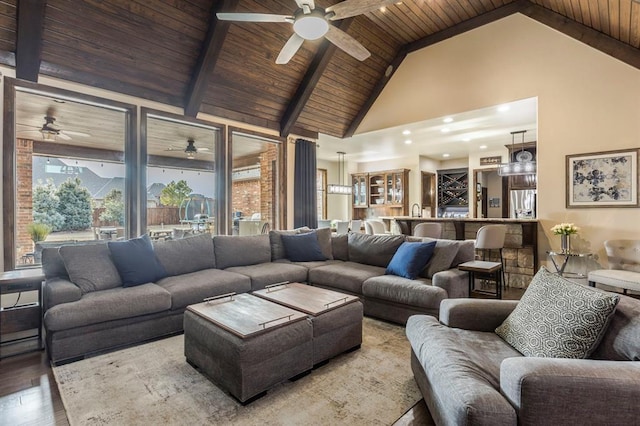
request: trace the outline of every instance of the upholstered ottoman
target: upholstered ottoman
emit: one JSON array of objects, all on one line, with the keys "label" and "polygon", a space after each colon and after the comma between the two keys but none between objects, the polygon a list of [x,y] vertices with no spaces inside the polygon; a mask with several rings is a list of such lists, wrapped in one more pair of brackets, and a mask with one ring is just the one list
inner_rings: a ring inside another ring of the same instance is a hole
[{"label": "upholstered ottoman", "polygon": [[299,283],[283,283],[269,286],[265,289],[253,292],[252,294],[308,314],[313,326],[313,362],[315,366],[345,351],[359,348],[362,342],[363,306],[358,297],[334,291]]},{"label": "upholstered ottoman", "polygon": [[262,395],[268,389],[278,383],[310,370],[313,364],[312,326],[306,315],[291,309],[248,294],[242,294],[189,306],[185,312],[184,323],[185,355],[188,363],[198,368],[214,382],[242,402],[246,403]]}]

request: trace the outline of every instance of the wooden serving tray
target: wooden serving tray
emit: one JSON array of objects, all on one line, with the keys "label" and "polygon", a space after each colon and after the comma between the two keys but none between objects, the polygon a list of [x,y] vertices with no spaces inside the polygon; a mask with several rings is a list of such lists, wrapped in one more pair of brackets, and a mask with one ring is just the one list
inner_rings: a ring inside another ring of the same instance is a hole
[{"label": "wooden serving tray", "polygon": [[350,295],[334,291],[299,283],[284,283],[280,285],[275,285],[262,290],[254,291],[252,294],[260,297],[280,304],[306,313],[310,315],[316,316],[339,307],[360,300],[357,296]]},{"label": "wooden serving tray", "polygon": [[241,338],[246,338],[307,318],[306,314],[249,294],[231,294],[224,297],[188,306],[187,310],[209,321],[223,329]]}]

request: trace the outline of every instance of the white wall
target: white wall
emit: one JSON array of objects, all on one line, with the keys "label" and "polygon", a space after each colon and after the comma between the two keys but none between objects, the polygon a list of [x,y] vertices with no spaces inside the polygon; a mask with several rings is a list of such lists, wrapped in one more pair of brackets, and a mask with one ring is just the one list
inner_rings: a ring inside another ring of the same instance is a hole
[{"label": "white wall", "polygon": [[539,259],[546,259],[546,250],[559,247],[559,237],[551,235],[549,228],[558,222],[574,222],[583,229],[572,245],[582,250],[595,252],[601,260],[604,256],[603,242],[607,239],[620,238],[640,239],[639,208],[607,208],[565,209],[565,155],[639,147],[640,143],[640,71],[522,15],[516,14],[408,55],[367,115],[357,132],[363,132],[410,123],[490,106],[525,98],[538,96],[538,136],[537,155],[538,165]]},{"label": "white wall", "polygon": [[[327,219],[334,220],[349,220],[352,200],[351,196],[336,194],[327,194]],[[317,164],[318,168],[327,170],[327,184],[338,183],[340,182],[339,165],[337,161],[332,161],[322,160],[318,159]],[[352,181],[346,169],[342,180],[343,184],[350,185]]]}]

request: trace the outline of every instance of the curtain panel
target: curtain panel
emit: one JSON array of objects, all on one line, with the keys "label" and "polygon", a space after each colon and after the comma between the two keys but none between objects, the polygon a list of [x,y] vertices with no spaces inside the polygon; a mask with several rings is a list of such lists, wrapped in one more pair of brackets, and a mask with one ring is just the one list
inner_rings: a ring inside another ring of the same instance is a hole
[{"label": "curtain panel", "polygon": [[302,139],[297,139],[295,151],[294,194],[294,228],[305,226],[313,229],[317,228],[317,206],[316,171],[317,167],[316,156],[316,146],[313,142]]}]

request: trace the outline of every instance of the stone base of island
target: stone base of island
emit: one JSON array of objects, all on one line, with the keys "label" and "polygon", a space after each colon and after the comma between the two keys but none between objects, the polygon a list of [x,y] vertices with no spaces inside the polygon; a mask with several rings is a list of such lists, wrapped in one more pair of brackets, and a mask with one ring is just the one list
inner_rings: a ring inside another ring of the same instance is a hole
[{"label": "stone base of island", "polygon": [[[507,286],[515,288],[526,288],[530,282],[538,268],[537,225],[538,221],[534,219],[499,219],[449,218],[427,218],[404,216],[385,216],[379,218],[386,222],[389,230],[391,227],[391,222],[395,221],[403,234],[412,235],[414,227],[419,223],[430,222],[442,223],[443,229],[442,238],[462,240],[467,239],[475,239],[479,227],[490,224],[500,224],[507,225],[507,231],[503,253],[505,264],[505,277]],[[487,260],[499,260],[496,252],[496,257]]]}]

